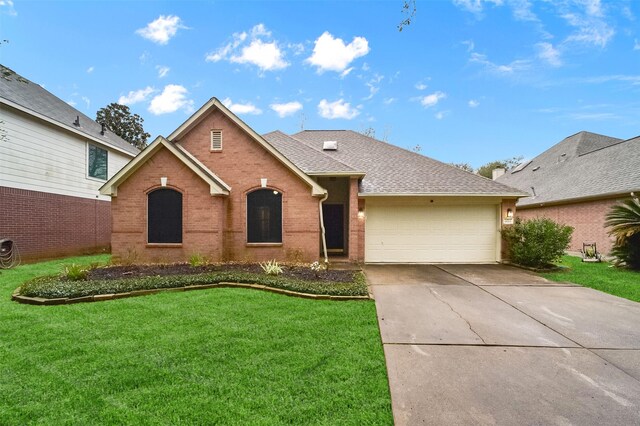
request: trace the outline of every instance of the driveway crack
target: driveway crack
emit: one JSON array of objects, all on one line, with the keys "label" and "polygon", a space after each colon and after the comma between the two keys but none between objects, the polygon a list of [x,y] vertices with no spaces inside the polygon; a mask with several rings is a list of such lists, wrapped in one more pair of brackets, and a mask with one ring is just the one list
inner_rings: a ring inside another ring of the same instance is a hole
[{"label": "driveway crack", "polygon": [[447,302],[439,296],[439,295],[433,288],[429,287],[428,288],[428,289],[435,298],[439,301],[443,303],[447,306],[448,306],[450,310],[466,323],[471,332],[475,334],[482,342],[484,344],[486,344],[485,340],[475,331],[469,321],[465,318],[458,312]]}]

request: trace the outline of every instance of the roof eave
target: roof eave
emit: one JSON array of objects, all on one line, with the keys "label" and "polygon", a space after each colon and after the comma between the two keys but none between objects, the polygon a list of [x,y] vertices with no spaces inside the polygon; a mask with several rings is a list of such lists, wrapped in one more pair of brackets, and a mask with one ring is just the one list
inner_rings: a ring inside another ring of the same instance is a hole
[{"label": "roof eave", "polygon": [[126,155],[132,158],[138,155],[131,152],[129,152],[100,139],[90,134],[81,131],[69,125],[66,125],[58,121],[48,117],[7,99],[0,97],[0,103],[4,104],[10,107],[32,116],[70,132],[92,141],[110,149]]},{"label": "roof eave", "polygon": [[[103,185],[99,190],[102,195],[107,195],[113,197],[117,197],[117,190],[119,185],[125,181],[162,147],[167,149],[210,186],[210,195],[214,196],[223,195],[229,195],[229,186],[221,180],[219,182],[208,176],[193,163],[181,150],[174,146],[164,138],[159,136],[139,154]],[[213,173],[208,171],[211,175],[215,176]]]},{"label": "roof eave", "polygon": [[544,206],[567,204],[592,201],[602,199],[616,198],[622,196],[632,196],[633,193],[637,197],[640,193],[640,186],[636,189],[622,191],[618,191],[586,196],[561,199],[537,201],[532,202],[522,205],[518,205],[517,207],[522,209],[539,207]]},{"label": "roof eave", "polygon": [[499,197],[505,199],[517,199],[523,197],[529,196],[529,194],[509,193],[441,193],[437,192],[429,193],[392,193],[358,193],[358,197],[431,197]]},{"label": "roof eave", "polygon": [[292,162],[278,151],[260,135],[234,114],[216,98],[213,97],[180,126],[173,132],[169,135],[168,139],[172,142],[178,140],[188,131],[202,120],[207,112],[214,106],[241,128],[283,164],[310,186],[312,191],[312,196],[323,196],[328,192],[319,185]]},{"label": "roof eave", "polygon": [[356,177],[360,178],[365,176],[367,174],[363,172],[322,172],[311,171],[309,172],[305,172],[308,176],[329,177]]}]

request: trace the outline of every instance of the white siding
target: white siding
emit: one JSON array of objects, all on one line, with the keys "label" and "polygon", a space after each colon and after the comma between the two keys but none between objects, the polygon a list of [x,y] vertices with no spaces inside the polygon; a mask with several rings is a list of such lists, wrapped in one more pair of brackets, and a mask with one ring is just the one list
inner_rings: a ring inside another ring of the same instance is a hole
[{"label": "white siding", "polygon": [[428,200],[374,200],[370,198],[366,200],[365,263],[477,263],[494,262],[499,260],[498,229],[498,205],[486,200],[457,200],[435,199],[433,203]]},{"label": "white siding", "polygon": [[[87,148],[88,140],[33,117],[2,105],[0,115],[4,137],[0,144],[0,186],[95,199],[110,200],[110,197],[99,195],[98,189],[105,181],[88,177],[87,172]],[[109,178],[119,171],[131,158],[119,152],[111,150],[101,145],[95,145],[108,150],[108,174]]]}]

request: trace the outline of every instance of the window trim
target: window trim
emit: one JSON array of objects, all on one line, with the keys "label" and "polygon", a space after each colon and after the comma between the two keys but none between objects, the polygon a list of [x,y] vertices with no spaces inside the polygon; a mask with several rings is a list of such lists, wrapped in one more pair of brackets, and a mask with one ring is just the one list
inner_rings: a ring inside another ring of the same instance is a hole
[{"label": "window trim", "polygon": [[[259,187],[251,189],[245,192],[244,200],[245,202],[245,245],[248,247],[279,247],[283,245],[284,235],[284,193],[281,189],[274,187],[269,186],[265,187]],[[249,242],[249,207],[248,198],[250,194],[261,190],[274,191],[278,191],[281,196],[280,205],[281,211],[280,238],[280,242]]]},{"label": "window trim", "polygon": [[[109,150],[105,148],[101,147],[96,144],[90,142],[86,142],[86,148],[85,152],[86,156],[85,173],[85,177],[90,180],[93,180],[99,182],[104,182],[108,181],[109,177]],[[97,149],[100,149],[106,152],[106,178],[94,177],[89,174],[89,162],[91,145],[92,146]]]},{"label": "window trim", "polygon": [[[155,247],[158,248],[180,248],[183,246],[185,234],[185,228],[184,224],[185,218],[185,196],[184,192],[176,187],[168,185],[167,187],[156,186],[145,191],[146,212],[145,241],[146,247],[151,248]],[[178,243],[174,242],[169,243],[149,242],[149,195],[154,192],[160,190],[168,190],[172,190],[181,194],[181,242]]]},{"label": "window trim", "polygon": [[[211,129],[210,132],[210,152],[222,152],[223,150],[223,140],[222,129]],[[214,132],[219,132],[220,136],[220,148],[214,148],[213,145],[213,136]]]}]

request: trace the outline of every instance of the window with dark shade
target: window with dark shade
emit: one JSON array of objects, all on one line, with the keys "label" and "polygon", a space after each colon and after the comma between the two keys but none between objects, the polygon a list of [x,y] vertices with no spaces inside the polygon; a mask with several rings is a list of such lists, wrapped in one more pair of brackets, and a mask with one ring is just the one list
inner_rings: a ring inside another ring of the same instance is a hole
[{"label": "window with dark shade", "polygon": [[248,235],[247,240],[250,243],[282,243],[282,195],[279,191],[271,189],[261,189],[252,192],[247,195],[247,231]]},{"label": "window with dark shade", "polygon": [[182,243],[182,194],[176,190],[162,188],[154,191],[148,194],[148,243]]},{"label": "window with dark shade", "polygon": [[108,152],[105,150],[96,146],[90,144],[88,147],[88,176],[94,178],[106,180],[108,175]]}]

